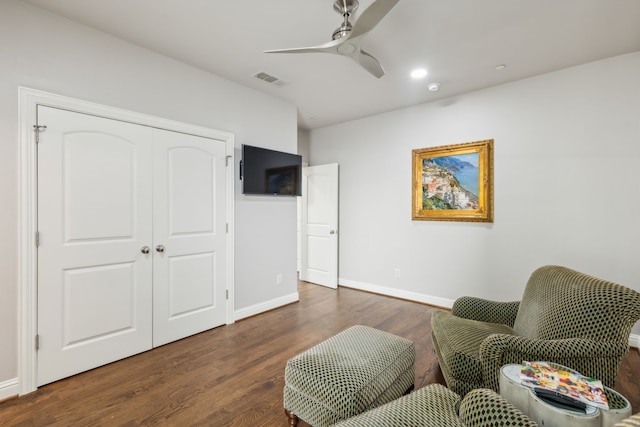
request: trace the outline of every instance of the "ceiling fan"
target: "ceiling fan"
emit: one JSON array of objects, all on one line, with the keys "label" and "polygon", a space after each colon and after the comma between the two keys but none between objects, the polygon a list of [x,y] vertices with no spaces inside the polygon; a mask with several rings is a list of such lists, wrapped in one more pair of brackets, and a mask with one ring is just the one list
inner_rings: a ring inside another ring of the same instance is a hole
[{"label": "ceiling fan", "polygon": [[359,4],[359,0],[336,0],[333,7],[335,11],[341,14],[344,19],[343,24],[333,32],[332,41],[318,46],[264,51],[267,53],[327,53],[341,55],[352,59],[375,77],[380,78],[386,74],[379,61],[373,56],[361,49],[360,44],[364,36],[372,30],[400,0],[377,0],[367,8],[353,26],[348,18],[355,12]]}]

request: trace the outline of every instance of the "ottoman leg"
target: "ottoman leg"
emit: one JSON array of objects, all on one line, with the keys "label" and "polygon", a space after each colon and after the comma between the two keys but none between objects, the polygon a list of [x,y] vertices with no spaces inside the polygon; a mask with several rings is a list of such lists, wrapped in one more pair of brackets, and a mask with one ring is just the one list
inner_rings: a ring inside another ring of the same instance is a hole
[{"label": "ottoman leg", "polygon": [[299,421],[297,416],[289,411],[290,410],[284,409],[285,413],[288,419],[288,424],[295,427],[296,425],[297,427],[298,421]]}]

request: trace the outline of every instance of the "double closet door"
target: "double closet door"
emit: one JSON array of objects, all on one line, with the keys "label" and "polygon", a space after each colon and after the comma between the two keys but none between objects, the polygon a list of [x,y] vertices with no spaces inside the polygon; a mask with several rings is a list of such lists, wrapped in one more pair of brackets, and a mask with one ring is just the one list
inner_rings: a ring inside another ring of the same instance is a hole
[{"label": "double closet door", "polygon": [[227,265],[226,142],[47,107],[38,106],[38,124],[42,130],[38,146],[38,334],[38,385],[42,385],[223,324],[226,319]]}]

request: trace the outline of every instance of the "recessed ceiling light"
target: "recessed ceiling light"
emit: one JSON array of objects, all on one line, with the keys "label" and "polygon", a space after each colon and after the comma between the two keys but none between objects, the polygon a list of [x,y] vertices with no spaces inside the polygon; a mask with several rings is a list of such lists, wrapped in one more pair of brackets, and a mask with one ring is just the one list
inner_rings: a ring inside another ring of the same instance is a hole
[{"label": "recessed ceiling light", "polygon": [[440,88],[440,84],[438,83],[432,83],[428,85],[428,87],[429,91],[434,92],[438,91]]},{"label": "recessed ceiling light", "polygon": [[415,79],[418,79],[426,77],[428,73],[426,69],[422,68],[418,69],[416,69],[411,72],[411,77]]},{"label": "recessed ceiling light", "polygon": [[494,68],[498,71],[502,70],[506,68],[506,65],[502,64],[498,65]]}]

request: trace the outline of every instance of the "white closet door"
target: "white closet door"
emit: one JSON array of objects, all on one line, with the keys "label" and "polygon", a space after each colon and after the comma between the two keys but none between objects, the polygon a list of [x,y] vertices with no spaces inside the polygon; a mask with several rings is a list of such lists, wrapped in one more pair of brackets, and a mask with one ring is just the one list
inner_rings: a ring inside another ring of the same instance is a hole
[{"label": "white closet door", "polygon": [[142,253],[143,247],[152,245],[152,128],[41,106],[38,110],[38,124],[47,127],[41,134],[38,149],[38,227],[40,235],[38,254],[38,333],[40,337],[37,383],[41,385],[150,349],[152,345],[152,252]]},{"label": "white closet door", "polygon": [[226,320],[227,261],[226,240],[226,146],[224,142],[190,135],[158,130],[154,130],[154,267],[154,304],[153,345],[157,346],[224,324]]}]

